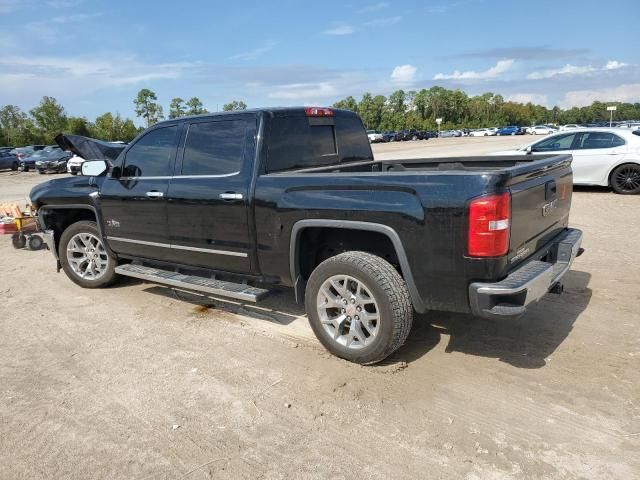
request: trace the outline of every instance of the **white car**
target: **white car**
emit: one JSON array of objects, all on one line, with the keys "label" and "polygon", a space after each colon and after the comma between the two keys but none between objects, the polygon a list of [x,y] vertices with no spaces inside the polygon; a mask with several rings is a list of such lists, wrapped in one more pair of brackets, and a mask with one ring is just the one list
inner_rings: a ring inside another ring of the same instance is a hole
[{"label": "white car", "polygon": [[576,124],[567,124],[559,127],[559,131],[564,131],[579,128],[581,128],[580,125]]},{"label": "white car", "polygon": [[468,135],[473,137],[486,136],[490,136],[495,135],[495,132],[493,132],[489,129],[485,128],[480,128],[482,129],[471,130]]},{"label": "white car", "polygon": [[384,140],[384,135],[381,133],[375,130],[367,130],[367,132],[366,132],[370,142],[371,143],[383,142]]},{"label": "white car", "polygon": [[550,127],[543,125],[539,125],[537,126],[533,126],[528,129],[528,133],[535,135],[545,135],[554,133],[557,131]]},{"label": "white car", "polygon": [[569,154],[573,155],[573,183],[577,185],[589,185],[610,186],[615,192],[623,194],[640,194],[640,131],[636,130],[612,128],[582,128],[564,132],[559,132],[515,150],[495,152],[490,155]]},{"label": "white car", "polygon": [[73,175],[75,175],[80,172],[82,164],[83,163],[85,162],[85,159],[76,155],[74,155],[68,160],[67,165],[67,172]]}]

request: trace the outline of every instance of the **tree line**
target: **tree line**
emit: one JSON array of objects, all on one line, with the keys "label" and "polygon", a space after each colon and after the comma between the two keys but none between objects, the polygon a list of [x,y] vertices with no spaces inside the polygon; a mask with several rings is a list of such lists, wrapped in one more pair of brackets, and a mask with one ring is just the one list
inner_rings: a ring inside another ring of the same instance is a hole
[{"label": "tree line", "polygon": [[614,120],[640,119],[640,103],[603,102],[597,101],[588,106],[563,110],[556,106],[550,108],[530,102],[526,103],[505,100],[502,95],[489,92],[475,96],[470,96],[462,90],[452,90],[436,86],[427,89],[412,91],[397,90],[387,97],[380,95],[373,96],[370,92],[364,93],[360,101],[351,96],[334,103],[334,107],[347,109],[357,112],[362,118],[366,128],[384,131],[391,130],[395,131],[414,128],[420,130],[433,130],[437,128],[436,118],[442,118],[442,129],[493,127],[508,125],[528,126],[547,123],[560,124],[576,123],[582,124],[609,120],[609,112],[605,109],[610,105],[617,105]]},{"label": "tree line", "polygon": [[[367,129],[374,129],[383,131],[409,129],[432,130],[437,128],[436,118],[443,118],[442,129],[473,128],[513,125],[525,126],[550,123],[556,124],[601,122],[610,119],[606,106],[617,105],[615,120],[640,120],[640,103],[603,102],[595,101],[591,105],[563,110],[556,106],[550,108],[530,102],[526,103],[505,100],[502,95],[489,92],[475,96],[470,96],[462,90],[452,90],[435,86],[428,89],[406,91],[398,90],[387,96],[364,93],[359,102],[352,95],[334,103],[334,107],[352,110],[360,115]],[[111,141],[118,140],[129,142],[145,128],[136,126],[130,118],[124,118],[118,113],[107,112],[90,121],[85,116],[69,116],[54,97],[44,96],[37,106],[26,112],[14,105],[5,105],[0,110],[0,145],[15,146],[35,144],[50,144],[58,133],[76,134]],[[142,119],[147,127],[165,118],[163,108],[153,90],[141,89],[133,101],[136,115]],[[177,96],[170,101],[168,119],[201,114],[209,112],[198,97],[192,97],[187,100]],[[248,106],[241,99],[223,105],[223,111],[244,110]]]},{"label": "tree line", "polygon": [[[92,121],[86,117],[68,115],[63,106],[53,97],[44,96],[37,106],[24,113],[17,105],[6,105],[0,108],[0,146],[19,146],[39,144],[52,144],[55,136],[60,133],[81,135],[108,141],[132,141],[145,127],[137,127],[132,119],[123,117],[118,113],[107,112],[98,116]],[[142,89],[133,101],[136,115],[144,120],[147,127],[163,119],[163,108],[157,101],[156,93],[148,89]],[[199,98],[193,97],[186,101],[181,98],[173,98],[169,106],[169,118],[175,118],[187,115],[196,115],[208,112]],[[242,101],[235,100],[223,106],[224,111],[246,109],[247,105]]]}]

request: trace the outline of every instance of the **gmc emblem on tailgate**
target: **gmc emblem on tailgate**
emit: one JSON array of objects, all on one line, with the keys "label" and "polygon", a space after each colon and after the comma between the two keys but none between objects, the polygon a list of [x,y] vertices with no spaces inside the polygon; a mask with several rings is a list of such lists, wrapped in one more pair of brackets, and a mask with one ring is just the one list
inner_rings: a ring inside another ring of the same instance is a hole
[{"label": "gmc emblem on tailgate", "polygon": [[543,205],[542,208],[542,216],[545,217],[551,214],[553,210],[557,207],[557,199],[554,199],[554,200],[550,202]]}]

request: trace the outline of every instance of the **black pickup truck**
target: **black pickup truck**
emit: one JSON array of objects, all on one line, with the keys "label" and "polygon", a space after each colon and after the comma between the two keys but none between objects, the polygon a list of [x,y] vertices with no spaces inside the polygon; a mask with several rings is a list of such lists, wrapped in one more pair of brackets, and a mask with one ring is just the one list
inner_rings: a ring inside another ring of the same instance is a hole
[{"label": "black pickup truck", "polygon": [[165,121],[152,126],[111,159],[84,162],[81,176],[53,180],[34,187],[30,196],[47,243],[67,277],[84,288],[105,287],[122,274],[176,287],[247,301],[259,301],[274,285],[294,288],[296,300],[304,303],[313,329],[320,342],[334,354],[360,364],[381,361],[404,343],[411,328],[414,313],[432,309],[471,313],[483,317],[515,318],[549,291],[561,292],[561,279],[581,251],[582,232],[568,227],[572,190],[571,156],[563,155],[527,157],[480,157],[375,161],[361,119],[351,111],[301,107],[264,109],[202,115]]}]

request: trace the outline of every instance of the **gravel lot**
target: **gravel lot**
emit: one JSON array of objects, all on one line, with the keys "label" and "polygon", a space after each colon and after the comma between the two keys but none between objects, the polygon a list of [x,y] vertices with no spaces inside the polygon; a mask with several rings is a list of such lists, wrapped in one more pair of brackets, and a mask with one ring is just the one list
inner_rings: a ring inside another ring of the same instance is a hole
[{"label": "gravel lot", "polygon": [[[320,347],[289,292],[283,291],[256,306],[203,297],[128,279],[106,290],[83,290],[55,271],[53,257],[46,251],[13,250],[9,236],[0,237],[0,291],[3,309],[0,319],[0,479],[172,478],[215,479],[346,478],[398,479],[431,478],[504,479],[508,478],[619,479],[640,478],[640,290],[638,286],[640,197],[618,196],[605,189],[581,189],[575,192],[571,224],[585,231],[585,251],[566,278],[564,296],[549,295],[516,322],[495,322],[435,311],[417,318],[407,344],[382,366],[360,367],[330,356]],[[484,153],[528,142],[530,137],[444,139],[374,146],[378,158],[391,158]],[[22,199],[43,175],[1,172],[0,202]]]}]

